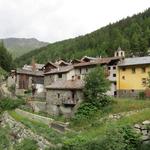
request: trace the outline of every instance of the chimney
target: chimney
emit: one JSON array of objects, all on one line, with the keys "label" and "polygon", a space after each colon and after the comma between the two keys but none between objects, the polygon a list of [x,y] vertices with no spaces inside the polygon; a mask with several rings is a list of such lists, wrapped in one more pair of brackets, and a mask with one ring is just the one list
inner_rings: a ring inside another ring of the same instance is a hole
[{"label": "chimney", "polygon": [[32,70],[33,72],[36,71],[36,65],[34,57],[32,59]]}]

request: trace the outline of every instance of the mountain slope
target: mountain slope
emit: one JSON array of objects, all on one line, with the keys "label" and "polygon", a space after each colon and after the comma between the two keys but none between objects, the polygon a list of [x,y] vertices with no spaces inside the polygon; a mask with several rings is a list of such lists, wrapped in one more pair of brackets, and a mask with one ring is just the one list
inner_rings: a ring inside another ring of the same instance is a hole
[{"label": "mountain slope", "polygon": [[136,55],[140,56],[147,55],[147,51],[150,46],[150,8],[144,12],[127,18],[113,24],[110,24],[89,34],[72,39],[70,39],[54,43],[47,46],[43,48],[41,48],[35,51],[35,50],[20,57],[20,58],[16,59],[16,63],[22,65],[26,63],[30,63],[33,56],[34,56],[38,63],[44,63],[49,60],[52,60],[61,58],[65,59],[72,58],[79,58],[85,55],[95,56],[100,55],[104,56],[105,55],[112,56],[115,50],[120,46],[125,50],[127,55]]},{"label": "mountain slope", "polygon": [[12,55],[14,59],[15,58],[18,57],[26,53],[30,52],[30,51],[38,48],[43,47],[47,45],[48,45],[48,43],[39,41],[36,39],[32,38],[28,39],[22,38],[6,38],[8,39],[3,39],[4,43],[5,46]]}]

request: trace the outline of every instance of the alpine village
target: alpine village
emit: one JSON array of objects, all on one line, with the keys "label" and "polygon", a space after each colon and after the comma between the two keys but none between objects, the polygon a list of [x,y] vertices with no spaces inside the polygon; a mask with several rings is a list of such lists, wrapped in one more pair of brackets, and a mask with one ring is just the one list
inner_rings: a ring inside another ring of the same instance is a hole
[{"label": "alpine village", "polygon": [[[82,36],[54,43],[45,43],[31,51],[21,54],[21,48],[19,54],[8,51],[6,39],[1,39],[0,48],[0,150],[150,150],[150,8],[143,12],[108,25],[91,33]],[[28,46],[28,41],[25,42]]]}]

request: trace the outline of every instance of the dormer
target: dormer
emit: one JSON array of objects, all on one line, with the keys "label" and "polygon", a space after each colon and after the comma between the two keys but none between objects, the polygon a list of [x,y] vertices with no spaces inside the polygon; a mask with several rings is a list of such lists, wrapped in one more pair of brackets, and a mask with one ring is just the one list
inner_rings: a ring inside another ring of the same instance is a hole
[{"label": "dormer", "polygon": [[117,51],[114,53],[114,57],[125,57],[125,51],[122,50],[121,47],[118,47]]}]

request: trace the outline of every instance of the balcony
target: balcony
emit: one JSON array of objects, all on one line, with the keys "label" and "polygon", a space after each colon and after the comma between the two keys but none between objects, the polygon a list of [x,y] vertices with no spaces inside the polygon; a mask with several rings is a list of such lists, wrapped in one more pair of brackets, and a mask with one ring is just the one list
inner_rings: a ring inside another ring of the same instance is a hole
[{"label": "balcony", "polygon": [[77,101],[76,100],[72,100],[68,99],[70,100],[62,100],[62,104],[66,106],[72,106],[72,107],[76,105],[77,103]]}]

